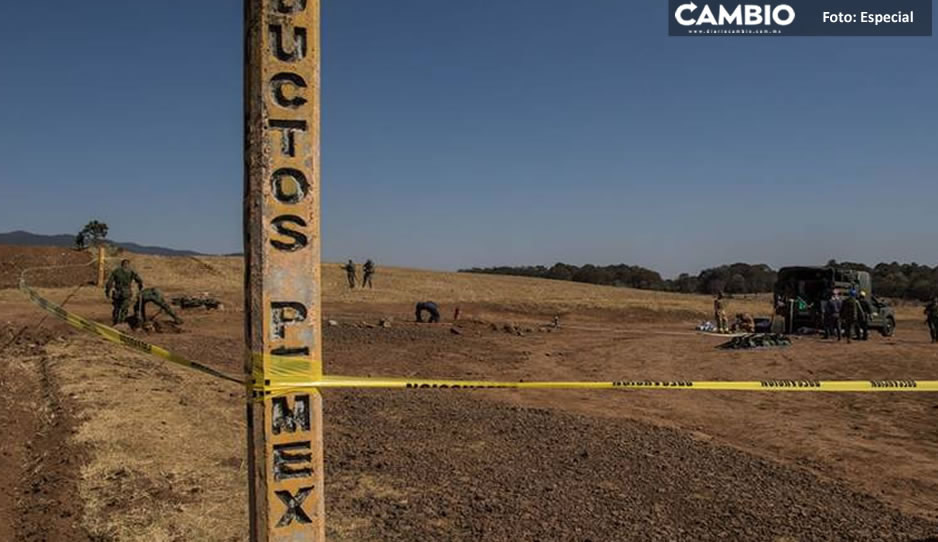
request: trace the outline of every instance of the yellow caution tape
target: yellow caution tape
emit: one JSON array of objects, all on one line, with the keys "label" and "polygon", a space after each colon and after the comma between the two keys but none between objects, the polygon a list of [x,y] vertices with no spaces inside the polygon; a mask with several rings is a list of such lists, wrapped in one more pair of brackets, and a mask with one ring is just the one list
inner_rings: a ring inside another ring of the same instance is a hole
[{"label": "yellow caution tape", "polygon": [[158,346],[140,340],[135,337],[121,332],[111,327],[89,320],[65,309],[59,305],[43,297],[25,284],[25,280],[21,278],[19,287],[35,304],[74,327],[99,336],[111,342],[122,345],[147,354],[151,354],[164,360],[208,374],[231,382],[242,383],[240,379],[227,375],[209,367],[187,359]]},{"label": "yellow caution tape", "polygon": [[[394,389],[529,389],[579,390],[602,389],[669,390],[753,391],[858,392],[938,392],[938,380],[916,380],[910,379],[833,381],[815,380],[709,381],[676,380],[672,381],[645,380],[589,381],[505,381],[329,376],[311,379],[311,375],[322,375],[321,362],[302,357],[279,356],[268,354],[253,354],[252,359],[253,374],[247,385],[252,396],[258,399],[271,396],[313,391],[319,388]],[[21,278],[19,288],[37,305],[76,328],[99,336],[109,341],[231,382],[246,384],[243,380],[233,377],[102,324],[84,318],[43,297],[25,284],[25,280]]]},{"label": "yellow caution tape", "polygon": [[845,381],[794,380],[736,381],[654,381],[632,380],[610,381],[538,381],[522,382],[471,380],[419,379],[325,376],[320,381],[292,382],[288,385],[281,386],[276,383],[265,386],[265,390],[273,394],[281,393],[281,389],[324,388],[374,388],[397,389],[560,389],[568,390],[609,389],[662,390],[758,391],[869,392],[902,391],[917,392],[938,392],[938,380],[867,380]]},{"label": "yellow caution tape", "polygon": [[313,376],[322,377],[322,362],[304,357],[298,357],[280,356],[262,353],[253,353],[252,358],[252,378],[249,384],[249,390],[254,398],[262,398],[266,396],[291,394],[297,392],[306,391],[311,388],[308,384]]}]

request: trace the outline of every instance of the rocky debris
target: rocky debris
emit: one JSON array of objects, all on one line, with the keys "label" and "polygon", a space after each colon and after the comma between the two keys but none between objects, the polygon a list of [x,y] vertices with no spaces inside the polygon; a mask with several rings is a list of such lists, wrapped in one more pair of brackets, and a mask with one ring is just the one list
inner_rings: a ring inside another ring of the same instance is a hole
[{"label": "rocky debris", "polygon": [[379,326],[383,328],[390,328],[392,327],[393,319],[392,317],[385,317],[387,318],[382,318],[379,322]]},{"label": "rocky debris", "polygon": [[331,327],[337,327],[339,326],[339,322],[335,320],[331,319],[327,321],[327,325]]},{"label": "rocky debris", "polygon": [[[414,542],[424,540],[511,542],[522,540],[553,540],[588,541],[631,540],[643,542],[730,540],[744,542],[829,540],[874,541],[923,541],[938,534],[938,524],[899,513],[872,497],[807,472],[712,442],[701,441],[679,431],[621,419],[600,419],[549,410],[509,406],[472,397],[472,391],[382,392],[326,391],[324,420],[331,443],[324,450],[332,497],[329,504],[332,514],[358,529],[327,532],[331,541],[375,539]],[[388,423],[388,413],[394,413],[394,423]]]},{"label": "rocky debris", "polygon": [[535,329],[528,327],[522,327],[511,323],[507,323],[499,327],[495,324],[490,325],[493,331],[498,331],[500,330],[507,334],[509,334],[523,337],[526,334],[534,333]]},{"label": "rocky debris", "polygon": [[450,328],[450,333],[456,335],[463,335],[463,331],[459,328],[455,326],[454,326]]},{"label": "rocky debris", "polygon": [[176,305],[183,309],[204,308],[208,310],[222,310],[224,306],[223,302],[211,296],[207,293],[190,296],[187,295],[174,297],[170,301],[172,305]]},{"label": "rocky debris", "polygon": [[791,346],[791,338],[781,334],[763,333],[753,333],[734,337],[717,347],[723,349],[751,349],[781,347]]}]

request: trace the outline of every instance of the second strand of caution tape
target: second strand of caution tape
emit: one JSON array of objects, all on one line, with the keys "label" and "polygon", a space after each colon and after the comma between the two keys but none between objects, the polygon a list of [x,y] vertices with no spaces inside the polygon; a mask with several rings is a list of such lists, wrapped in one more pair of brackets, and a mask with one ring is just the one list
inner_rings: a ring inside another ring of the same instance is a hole
[{"label": "second strand of caution tape", "polygon": [[[756,381],[624,380],[602,381],[503,381],[366,377],[325,376],[317,380],[309,380],[309,368],[296,358],[267,355],[254,355],[256,359],[277,366],[276,376],[268,374],[266,379],[262,370],[256,370],[248,384],[254,397],[259,398],[319,388],[445,389],[458,390],[485,389],[543,389],[566,390],[615,389],[652,390],[765,391],[848,392],[938,392],[938,380],[891,379],[877,380],[789,380],[781,379]],[[41,296],[21,279],[19,288],[37,305],[76,328],[99,336],[107,340],[188,368],[232,382],[244,384],[242,379],[231,376],[147,342],[76,314]],[[253,364],[259,369],[261,364]]]}]

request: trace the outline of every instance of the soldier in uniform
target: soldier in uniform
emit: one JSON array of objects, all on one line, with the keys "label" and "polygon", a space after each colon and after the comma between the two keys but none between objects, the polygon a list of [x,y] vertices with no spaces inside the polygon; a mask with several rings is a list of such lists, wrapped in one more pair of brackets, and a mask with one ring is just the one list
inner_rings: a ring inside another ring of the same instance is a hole
[{"label": "soldier in uniform", "polygon": [[143,284],[142,280],[136,272],[131,269],[129,260],[123,259],[119,267],[112,271],[105,286],[105,291],[106,297],[110,299],[113,305],[112,316],[112,325],[116,325],[125,321],[133,296],[132,285],[135,281],[139,290],[143,290]]},{"label": "soldier in uniform", "polygon": [[846,340],[849,344],[852,338],[860,338],[859,322],[866,317],[863,310],[862,306],[856,297],[856,293],[851,291],[850,296],[843,302],[841,310],[841,319],[845,330]]},{"label": "soldier in uniform", "polygon": [[366,288],[366,284],[369,288],[373,288],[372,281],[372,277],[375,271],[375,265],[371,259],[368,259],[363,266],[363,273],[362,288]]},{"label": "soldier in uniform", "polygon": [[729,333],[728,323],[726,310],[727,305],[722,292],[719,292],[714,299],[714,317],[718,333]]},{"label": "soldier in uniform", "polygon": [[170,316],[175,324],[180,325],[184,322],[178,317],[165,300],[159,290],[155,288],[147,288],[140,291],[134,303],[134,310],[133,317],[139,327],[147,323],[146,308],[146,303],[152,303],[158,306]]},{"label": "soldier in uniform", "polygon": [[357,279],[357,269],[355,263],[350,259],[346,265],[342,267],[346,271],[348,283],[350,289],[354,289],[356,285]]},{"label": "soldier in uniform", "polygon": [[938,297],[934,297],[926,306],[924,312],[926,318],[926,322],[929,327],[930,334],[932,343],[938,343]]},{"label": "soldier in uniform", "polygon": [[863,316],[858,323],[858,326],[861,340],[869,340],[869,327],[872,317],[872,307],[867,297],[866,292],[861,290],[859,294],[859,302],[863,312]]}]

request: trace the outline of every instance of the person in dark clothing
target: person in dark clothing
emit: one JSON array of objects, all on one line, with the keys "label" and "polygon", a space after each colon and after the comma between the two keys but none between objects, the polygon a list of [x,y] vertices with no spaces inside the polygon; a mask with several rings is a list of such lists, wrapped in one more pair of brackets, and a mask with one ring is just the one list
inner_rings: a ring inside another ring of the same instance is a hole
[{"label": "person in dark clothing", "polygon": [[863,316],[858,323],[858,330],[860,334],[859,339],[864,340],[869,340],[869,327],[872,316],[872,307],[868,299],[865,291],[861,291],[859,295],[859,302],[863,312]]},{"label": "person in dark clothing", "polygon": [[926,317],[926,322],[929,328],[931,340],[932,343],[938,343],[938,297],[935,297],[925,306],[924,313]]},{"label": "person in dark clothing", "polygon": [[833,292],[831,296],[823,303],[824,333],[824,340],[836,335],[838,341],[841,341],[841,311],[842,303],[837,292]]},{"label": "person in dark clothing", "polygon": [[362,288],[368,287],[369,288],[373,288],[372,282],[372,278],[375,272],[375,266],[374,262],[370,259],[368,259],[363,266],[363,271]]},{"label": "person in dark clothing", "polygon": [[841,317],[846,335],[846,340],[849,344],[852,338],[860,338],[859,322],[866,317],[860,303],[853,292],[843,303],[841,310]]},{"label": "person in dark clothing", "polygon": [[105,286],[105,291],[106,297],[110,299],[112,303],[112,325],[116,325],[122,323],[126,320],[133,298],[133,283],[137,283],[138,291],[143,289],[143,283],[141,278],[130,266],[129,260],[123,259],[119,268],[113,270],[110,275]]},{"label": "person in dark clothing", "polygon": [[416,314],[416,322],[423,322],[422,314],[425,311],[429,313],[429,323],[436,323],[440,322],[440,314],[438,306],[433,301],[417,302],[415,314]]},{"label": "person in dark clothing", "polygon": [[350,259],[346,265],[342,267],[346,271],[348,283],[350,289],[354,289],[356,285],[357,279],[357,269],[355,263]]}]

